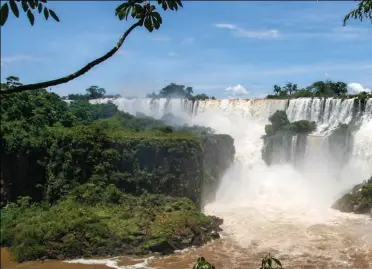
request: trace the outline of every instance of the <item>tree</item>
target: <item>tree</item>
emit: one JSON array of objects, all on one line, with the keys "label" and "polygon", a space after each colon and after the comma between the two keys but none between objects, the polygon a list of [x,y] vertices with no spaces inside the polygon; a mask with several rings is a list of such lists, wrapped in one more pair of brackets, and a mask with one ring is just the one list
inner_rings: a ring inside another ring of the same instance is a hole
[{"label": "tree", "polygon": [[191,87],[187,87],[185,91],[186,91],[189,96],[192,96],[193,90],[193,88]]},{"label": "tree", "polygon": [[289,95],[291,95],[297,91],[298,89],[297,84],[294,84],[290,82],[287,82],[285,86],[283,88],[285,92],[289,93]]},{"label": "tree", "polygon": [[[162,23],[162,17],[156,10],[156,6],[152,4],[147,0],[128,0],[117,7],[114,14],[121,20],[128,20],[128,16],[131,16],[135,21],[122,35],[116,45],[104,55],[92,61],[77,71],[66,76],[56,79],[37,83],[18,86],[8,90],[2,90],[0,93],[6,94],[35,89],[45,88],[66,83],[84,74],[97,65],[105,61],[114,55],[120,48],[131,32],[138,27],[144,27],[151,33],[154,29],[158,30]],[[183,7],[181,0],[156,0],[157,4],[165,11],[169,9],[173,11],[177,11],[179,7]],[[34,17],[30,9],[35,9],[36,5],[39,1],[45,4],[47,0],[25,0],[21,3],[27,2],[27,10],[24,6],[23,8],[33,25]],[[9,5],[6,3],[1,6],[1,21],[4,25],[9,12]],[[14,0],[9,4],[13,12],[17,17],[18,14],[15,8],[16,4],[20,0]],[[52,15],[50,8],[49,13],[55,20],[59,21],[58,17],[54,18]],[[41,8],[45,11],[45,7],[41,4]],[[37,5],[38,11],[39,9],[39,5]]]},{"label": "tree", "polygon": [[175,83],[170,83],[170,84],[161,89],[159,93],[159,97],[162,98],[186,98],[190,97],[191,94],[189,92],[191,91],[192,93],[192,89],[191,87],[187,87],[186,90],[184,85],[179,85]]},{"label": "tree", "polygon": [[14,76],[10,76],[6,78],[6,84],[5,82],[6,87],[4,88],[9,89],[23,85],[20,81],[20,79],[18,77]]},{"label": "tree", "polygon": [[319,81],[312,83],[310,86],[312,90],[313,91],[315,96],[320,97],[324,97],[328,96],[327,91],[327,84],[323,81]]},{"label": "tree", "polygon": [[276,95],[279,95],[281,91],[281,87],[277,85],[274,85],[273,89],[274,88],[273,90]]},{"label": "tree", "polygon": [[101,88],[97,86],[90,86],[86,91],[89,98],[90,99],[95,99],[102,98],[104,97],[106,92],[105,89]]},{"label": "tree", "polygon": [[335,96],[340,97],[346,96],[347,92],[348,94],[347,84],[343,82],[338,82],[332,83],[334,82],[329,82],[329,86],[331,91]]},{"label": "tree", "polygon": [[361,22],[364,18],[370,19],[371,23],[372,21],[372,0],[361,0],[357,8],[353,10],[344,17],[344,26],[345,26],[347,21],[351,18],[355,19],[359,18]]}]

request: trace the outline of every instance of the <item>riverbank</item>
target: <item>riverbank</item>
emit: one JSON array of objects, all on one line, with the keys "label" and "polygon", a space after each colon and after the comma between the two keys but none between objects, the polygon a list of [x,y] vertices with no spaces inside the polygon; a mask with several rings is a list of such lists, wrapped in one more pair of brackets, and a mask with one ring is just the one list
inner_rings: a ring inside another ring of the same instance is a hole
[{"label": "riverbank", "polygon": [[67,263],[59,261],[35,261],[20,263],[15,262],[7,248],[1,248],[1,265],[0,269],[57,269],[62,269],[60,268],[67,269],[109,269],[110,267],[104,265],[94,264],[87,264]]}]

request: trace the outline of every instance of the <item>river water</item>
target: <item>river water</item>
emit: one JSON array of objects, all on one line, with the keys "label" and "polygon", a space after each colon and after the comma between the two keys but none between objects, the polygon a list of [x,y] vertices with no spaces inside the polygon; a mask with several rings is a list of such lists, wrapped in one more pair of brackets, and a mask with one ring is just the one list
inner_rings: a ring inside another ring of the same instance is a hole
[{"label": "river water", "polygon": [[1,268],[14,269],[18,268],[29,269],[92,269],[115,268],[126,269],[143,268],[186,269],[191,268],[196,258],[200,255],[204,256],[219,269],[259,268],[260,260],[265,253],[270,252],[280,259],[285,268],[319,269],[323,268],[346,269],[363,269],[372,268],[372,227],[371,220],[365,216],[357,216],[350,214],[343,214],[330,210],[328,220],[321,223],[314,217],[314,221],[304,221],[300,219],[290,219],[273,210],[273,212],[258,212],[255,207],[238,207],[234,209],[223,210],[223,208],[210,206],[206,211],[224,217],[225,221],[222,239],[213,242],[200,248],[186,250],[167,257],[158,256],[139,258],[124,257],[109,259],[83,260],[75,260],[68,263],[60,261],[30,262],[21,264],[11,263],[8,255],[3,249],[2,254]]}]

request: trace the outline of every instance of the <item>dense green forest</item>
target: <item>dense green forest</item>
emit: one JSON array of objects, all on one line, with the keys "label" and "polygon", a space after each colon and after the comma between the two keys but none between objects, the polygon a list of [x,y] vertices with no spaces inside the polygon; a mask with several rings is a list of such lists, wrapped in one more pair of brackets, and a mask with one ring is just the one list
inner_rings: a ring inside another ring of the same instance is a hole
[{"label": "dense green forest", "polygon": [[364,92],[357,94],[352,94],[348,92],[348,88],[346,82],[335,82],[327,80],[328,81],[317,81],[308,86],[304,88],[298,88],[297,84],[289,82],[283,86],[275,85],[273,87],[273,95],[267,95],[267,99],[287,99],[291,98],[312,97],[323,97],[346,98],[357,98],[363,100],[365,100],[372,97],[372,93]]},{"label": "dense green forest", "polygon": [[[167,253],[194,245],[200,245],[218,236],[220,219],[203,215],[199,210],[207,199],[212,199],[223,173],[233,160],[235,152],[233,139],[227,135],[214,134],[211,129],[197,126],[167,126],[163,121],[144,116],[136,117],[120,111],[113,103],[101,104],[90,104],[88,100],[78,100],[68,103],[54,93],[41,89],[2,96],[1,117],[1,196],[2,200],[1,221],[2,246],[8,246],[18,261],[43,258],[63,258],[124,253],[141,254],[153,251]],[[10,88],[21,82],[17,77],[10,77],[1,87]],[[167,119],[174,116],[168,113]]]}]

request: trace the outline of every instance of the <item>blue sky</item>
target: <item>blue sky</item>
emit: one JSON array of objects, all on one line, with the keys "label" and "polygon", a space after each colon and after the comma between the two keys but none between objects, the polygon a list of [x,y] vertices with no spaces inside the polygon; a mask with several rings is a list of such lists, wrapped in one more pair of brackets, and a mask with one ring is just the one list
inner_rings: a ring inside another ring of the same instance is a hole
[{"label": "blue sky", "polygon": [[[136,29],[129,37],[118,54],[81,77],[70,82],[53,88],[60,96],[75,92],[83,93],[89,85],[98,85],[104,88],[110,93],[119,93],[123,96],[143,96],[147,93],[159,90],[168,83],[173,82],[193,87],[196,93],[204,92],[221,98],[234,96],[247,97],[260,97],[270,92],[274,84],[282,84],[289,81],[305,86],[316,80],[330,79],[361,84],[365,88],[372,89],[372,27],[369,21],[350,21],[347,27],[342,26],[343,16],[357,5],[353,2],[283,2],[231,2],[227,1],[213,2],[198,2],[184,2],[184,8],[176,12],[163,12],[163,24],[158,31],[150,33],[143,29]],[[114,9],[120,2],[59,2],[51,1],[47,4],[59,15],[61,22],[57,23],[52,20],[45,21],[42,16],[36,16],[35,25],[30,26],[24,14],[18,20],[11,15],[1,33],[1,80],[10,75],[19,76],[24,83],[30,83],[53,79],[74,72],[87,63],[111,49],[131,22],[120,21],[114,14]]]}]

